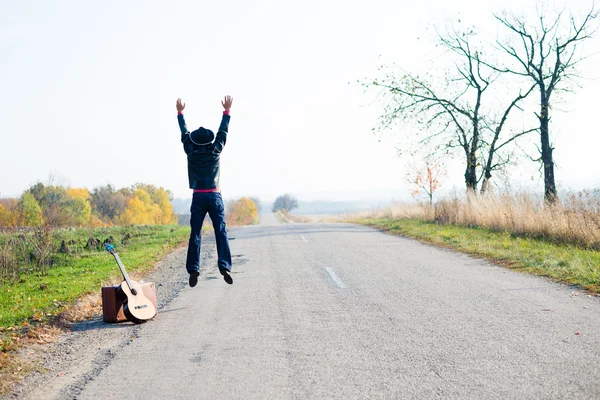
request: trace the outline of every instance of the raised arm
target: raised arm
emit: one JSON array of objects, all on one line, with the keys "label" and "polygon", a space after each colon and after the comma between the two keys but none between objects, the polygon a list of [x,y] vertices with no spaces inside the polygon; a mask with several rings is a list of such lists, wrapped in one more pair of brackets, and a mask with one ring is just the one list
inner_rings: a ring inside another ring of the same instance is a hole
[{"label": "raised arm", "polygon": [[228,130],[230,119],[230,111],[232,104],[233,100],[231,96],[225,96],[224,100],[221,102],[224,109],[221,123],[218,130],[214,144],[216,152],[221,152],[226,142]]},{"label": "raised arm", "polygon": [[178,121],[181,133],[181,139],[183,143],[185,138],[186,137],[188,132],[183,115],[183,111],[185,108],[185,103],[182,103],[181,99],[179,98],[178,98],[176,103],[176,107],[178,114]]},{"label": "raised arm", "polygon": [[189,131],[188,131],[183,114],[183,110],[185,109],[185,103],[182,103],[181,99],[177,99],[176,106],[178,114],[177,118],[181,133],[181,142],[183,143],[183,147],[186,154],[190,154],[193,150],[193,145],[190,139]]}]

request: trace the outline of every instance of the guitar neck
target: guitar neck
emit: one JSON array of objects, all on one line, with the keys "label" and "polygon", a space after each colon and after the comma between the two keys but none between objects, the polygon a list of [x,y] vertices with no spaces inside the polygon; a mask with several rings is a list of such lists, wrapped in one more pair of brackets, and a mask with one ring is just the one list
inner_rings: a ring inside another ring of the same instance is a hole
[{"label": "guitar neck", "polygon": [[124,278],[130,290],[134,291],[134,289],[128,274],[126,270],[117,253],[116,252],[112,254],[115,258]]}]

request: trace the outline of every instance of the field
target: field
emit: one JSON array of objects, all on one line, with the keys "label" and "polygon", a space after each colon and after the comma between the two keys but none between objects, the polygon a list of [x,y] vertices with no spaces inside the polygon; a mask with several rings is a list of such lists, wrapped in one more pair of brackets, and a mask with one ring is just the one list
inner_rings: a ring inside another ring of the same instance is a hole
[{"label": "field", "polygon": [[189,234],[189,228],[172,225],[161,226],[127,226],[106,228],[53,230],[45,227],[22,232],[4,233],[0,235],[0,270],[3,278],[0,287],[0,333],[4,333],[4,347],[11,341],[5,335],[16,327],[28,326],[51,320],[84,294],[99,292],[102,286],[122,280],[119,268],[112,256],[103,250],[102,243],[106,240],[112,241],[129,273],[134,277],[152,268],[155,262],[174,247],[182,243]]}]

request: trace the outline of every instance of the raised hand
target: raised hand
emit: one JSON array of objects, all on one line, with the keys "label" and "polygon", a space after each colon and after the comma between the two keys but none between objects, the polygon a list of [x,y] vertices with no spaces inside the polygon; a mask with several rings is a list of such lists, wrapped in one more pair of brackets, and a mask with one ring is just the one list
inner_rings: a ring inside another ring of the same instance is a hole
[{"label": "raised hand", "polygon": [[182,102],[180,98],[178,98],[176,104],[176,106],[178,113],[184,112],[183,111],[185,108],[185,103],[182,103]]},{"label": "raised hand", "polygon": [[232,105],[233,99],[232,97],[228,95],[229,96],[225,96],[223,101],[221,102],[223,107],[224,107],[225,111],[230,111],[230,109]]}]

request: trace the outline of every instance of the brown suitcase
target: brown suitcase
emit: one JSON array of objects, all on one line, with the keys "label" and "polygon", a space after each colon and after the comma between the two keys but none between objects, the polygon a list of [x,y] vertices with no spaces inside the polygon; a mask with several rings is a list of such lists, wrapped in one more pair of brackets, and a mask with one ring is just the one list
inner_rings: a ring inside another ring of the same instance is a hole
[{"label": "brown suitcase", "polygon": [[[127,321],[127,318],[124,313],[123,309],[123,305],[127,298],[124,292],[121,289],[119,284],[114,286],[101,287],[102,300],[103,316],[104,321],[112,323],[117,322]],[[153,282],[140,283],[144,294],[153,304],[158,311],[157,303],[156,288]]]}]

